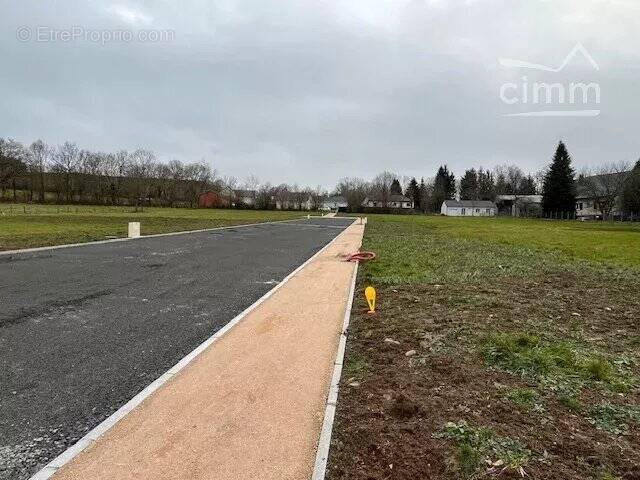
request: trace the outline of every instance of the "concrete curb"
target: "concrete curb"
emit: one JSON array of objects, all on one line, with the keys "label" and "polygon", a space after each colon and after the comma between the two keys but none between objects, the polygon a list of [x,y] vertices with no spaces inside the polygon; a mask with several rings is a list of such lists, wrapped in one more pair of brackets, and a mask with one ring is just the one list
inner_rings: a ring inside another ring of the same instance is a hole
[{"label": "concrete curb", "polygon": [[147,235],[143,235],[139,237],[131,238],[127,237],[70,244],[66,244],[31,248],[3,251],[0,251],[0,256],[12,255],[60,249],[96,245],[129,241],[138,241],[146,239],[167,236],[172,236],[206,232],[234,228],[249,227],[263,225],[284,223],[294,221],[305,220],[306,216],[292,219],[276,221],[263,222],[247,224],[230,225],[221,227],[216,227],[205,229],[182,231],[164,233]]},{"label": "concrete curb", "polygon": [[257,308],[316,258],[326,250],[343,235],[346,230],[352,223],[311,257],[289,274],[279,283],[255,302],[235,317],[213,335],[207,339],[162,375],[135,396],[128,402],[66,450],[33,475],[29,480],[46,480],[52,477],[56,472],[99,438],[175,375],[183,369],[205,350],[223,336],[251,312]]},{"label": "concrete curb", "polygon": [[359,262],[356,262],[352,277],[349,298],[345,310],[342,332],[339,343],[331,382],[328,393],[323,423],[317,448],[312,480],[324,480],[325,478],[333,426],[338,398],[339,386],[343,365],[351,313],[355,291],[355,286],[358,272]]}]

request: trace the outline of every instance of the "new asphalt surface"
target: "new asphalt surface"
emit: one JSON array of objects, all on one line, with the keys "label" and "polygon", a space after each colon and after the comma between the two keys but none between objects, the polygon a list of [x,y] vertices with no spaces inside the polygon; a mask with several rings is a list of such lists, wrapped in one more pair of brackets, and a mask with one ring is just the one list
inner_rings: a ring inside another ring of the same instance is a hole
[{"label": "new asphalt surface", "polygon": [[66,449],[265,293],[342,231],[353,220],[335,218],[302,220],[212,231],[0,256],[0,480],[26,479]]}]

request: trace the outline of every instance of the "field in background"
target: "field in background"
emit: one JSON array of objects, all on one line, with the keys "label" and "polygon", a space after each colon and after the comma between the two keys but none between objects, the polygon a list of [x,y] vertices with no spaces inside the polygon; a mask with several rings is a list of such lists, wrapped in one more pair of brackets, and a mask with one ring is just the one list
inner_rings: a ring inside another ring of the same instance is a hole
[{"label": "field in background", "polygon": [[0,250],[5,250],[100,240],[127,236],[127,222],[136,221],[141,222],[142,235],[145,235],[278,220],[283,220],[302,217],[306,212],[295,212],[240,210],[170,208],[149,208],[136,212],[134,207],[30,205],[0,204]]},{"label": "field in background", "polygon": [[[329,479],[370,480],[428,478],[434,480],[505,478],[624,480],[639,477],[640,465],[640,340],[637,331],[640,314],[640,231],[639,226],[509,219],[482,219],[370,215],[362,248],[375,251],[379,258],[362,266],[352,316],[329,461]],[[369,284],[378,289],[378,313],[368,316],[362,291]]]},{"label": "field in background", "polygon": [[[429,234],[449,236],[452,242],[461,242],[460,248],[471,248],[475,249],[472,253],[477,256],[482,255],[483,245],[489,244],[530,250],[532,256],[534,251],[553,252],[566,259],[576,259],[616,265],[640,267],[640,223],[623,223],[560,221],[536,219],[506,218],[462,218],[438,216],[413,216],[369,215],[370,220],[401,225],[403,234],[412,236],[411,242],[425,242],[420,248],[416,248],[404,241],[397,235],[390,235],[388,241],[395,242],[393,258],[388,260],[396,266],[405,262],[395,260],[411,255],[419,262],[452,263],[454,258],[432,258],[435,252],[429,251]],[[427,269],[418,274],[416,280],[427,278],[433,270]],[[507,256],[511,250],[505,247],[504,252]],[[447,250],[437,254],[446,255]],[[418,270],[412,268],[414,276]],[[460,252],[463,256],[468,252]]]}]

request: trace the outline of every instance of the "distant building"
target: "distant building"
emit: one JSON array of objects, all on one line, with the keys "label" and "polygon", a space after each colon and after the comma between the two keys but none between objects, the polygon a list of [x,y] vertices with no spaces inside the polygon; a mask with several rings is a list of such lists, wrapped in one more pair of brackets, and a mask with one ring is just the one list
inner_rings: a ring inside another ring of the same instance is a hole
[{"label": "distant building", "polygon": [[380,208],[403,209],[413,209],[414,205],[411,199],[403,195],[393,194],[395,195],[390,195],[388,201],[378,198],[372,198],[366,197],[362,204],[363,207],[372,208]]},{"label": "distant building", "polygon": [[201,208],[224,208],[229,207],[230,203],[228,199],[221,195],[220,193],[211,191],[207,191],[200,194],[198,198],[198,206]]},{"label": "distant building", "polygon": [[343,211],[347,209],[348,203],[346,199],[342,196],[330,196],[323,201],[322,206],[322,210],[326,211],[331,210]]},{"label": "distant building", "polygon": [[540,216],[542,212],[542,195],[497,195],[495,202],[498,209],[497,214],[516,217],[523,217]]},{"label": "distant building", "polygon": [[448,216],[495,216],[497,213],[497,207],[495,203],[490,201],[464,200],[445,200],[441,207],[441,214]]},{"label": "distant building", "polygon": [[[623,212],[620,209],[620,200],[619,195],[630,172],[621,172],[608,174],[583,177],[577,182],[576,207],[576,218],[583,220],[591,220],[602,219],[602,206],[607,205],[612,207],[609,215],[614,218],[623,216]],[[609,208],[604,208],[605,212]]]}]

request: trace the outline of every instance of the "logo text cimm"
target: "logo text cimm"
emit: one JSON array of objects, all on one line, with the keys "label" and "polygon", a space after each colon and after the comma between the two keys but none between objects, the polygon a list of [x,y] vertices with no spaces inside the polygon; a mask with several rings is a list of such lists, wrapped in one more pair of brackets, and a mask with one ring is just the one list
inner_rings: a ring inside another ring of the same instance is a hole
[{"label": "logo text cimm", "polygon": [[590,83],[572,83],[566,84],[558,83],[536,82],[530,83],[527,77],[524,76],[521,83],[506,83],[501,86],[500,91],[500,98],[504,103],[509,105],[524,104],[532,104],[536,105],[541,104],[572,105],[580,104],[584,105],[593,104],[600,104],[601,100],[601,92],[600,85],[594,82]]}]

